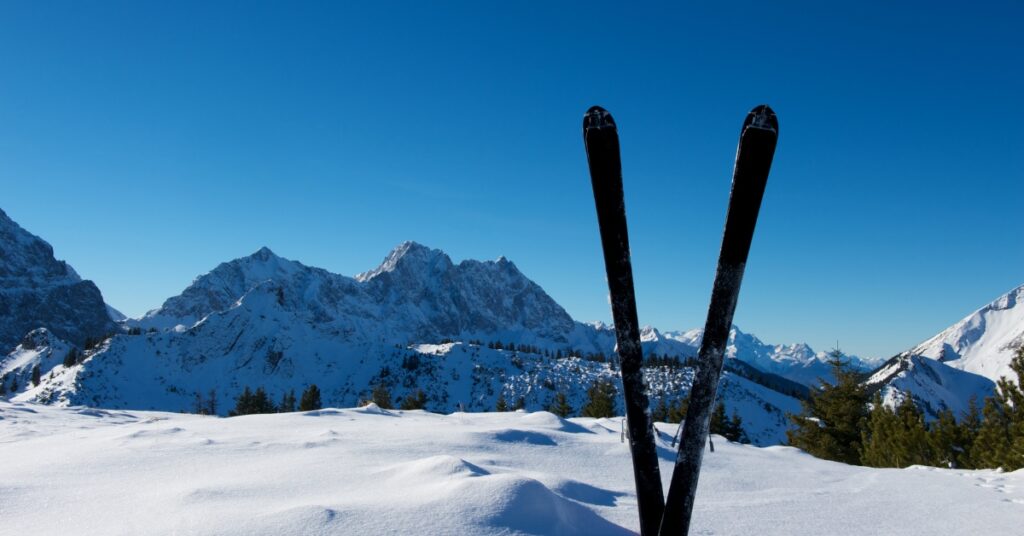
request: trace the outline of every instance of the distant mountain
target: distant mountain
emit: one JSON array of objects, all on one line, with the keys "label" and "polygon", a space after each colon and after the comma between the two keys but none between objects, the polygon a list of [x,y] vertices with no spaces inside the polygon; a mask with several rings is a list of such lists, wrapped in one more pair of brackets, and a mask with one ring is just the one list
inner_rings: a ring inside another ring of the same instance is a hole
[{"label": "distant mountain", "polygon": [[147,329],[187,329],[212,314],[229,311],[250,293],[272,292],[281,309],[294,314],[335,339],[351,343],[380,343],[389,344],[479,338],[597,352],[602,336],[582,324],[576,323],[556,302],[505,258],[484,262],[468,260],[455,265],[444,252],[407,241],[393,250],[378,268],[351,278],[282,258],[264,248],[249,256],[224,263],[197,279],[179,295],[168,299],[163,306],[128,324]]},{"label": "distant mountain", "polygon": [[[615,333],[606,326],[577,323],[536,284],[525,277],[510,260],[452,262],[443,252],[408,241],[392,251],[378,268],[350,278],[279,257],[264,248],[249,256],[221,264],[155,310],[126,324],[138,330],[117,336],[89,352],[81,366],[55,368],[39,387],[22,386],[15,399],[121,408],[145,408],[189,411],[213,392],[220,401],[218,412],[225,413],[244,386],[263,386],[275,396],[317,382],[327,404],[354,405],[377,383],[388,384],[397,400],[420,388],[429,394],[431,408],[447,411],[459,405],[472,410],[492,410],[499,395],[513,405],[520,400],[530,409],[543,409],[560,389],[579,410],[591,382],[616,374],[604,357],[613,354]],[[797,410],[800,386],[750,367],[732,366],[723,381],[723,401],[745,419],[755,442],[779,442],[787,425],[784,413]],[[649,370],[653,394],[673,401],[688,391],[693,371],[687,367],[660,366]],[[645,330],[646,353],[687,357],[697,352],[691,341],[662,341],[653,330]],[[486,347],[491,342],[500,342],[503,349]]]},{"label": "distant mountain", "polygon": [[45,328],[61,339],[80,346],[90,337],[99,337],[111,333],[116,327],[98,288],[91,281],[83,280],[66,262],[55,260],[51,245],[23,229],[0,209],[0,351],[4,355],[17,345],[28,332],[40,328]]},{"label": "distant mountain", "polygon": [[1000,297],[928,340],[892,358],[871,374],[867,382],[872,388],[881,390],[887,403],[895,404],[910,395],[928,415],[934,417],[940,409],[948,408],[959,414],[967,409],[971,398],[975,398],[980,405],[985,397],[993,394],[996,380],[1001,376],[1016,379],[1008,366],[1014,354],[1024,341],[1024,285]]},{"label": "distant mountain", "polygon": [[891,359],[871,374],[866,383],[872,391],[877,390],[881,391],[884,402],[891,407],[895,407],[907,397],[911,397],[930,419],[937,417],[939,412],[946,409],[951,409],[958,418],[968,410],[971,399],[974,398],[980,409],[985,397],[993,395],[995,386],[994,382],[985,377],[957,369],[935,360],[910,353],[903,353]]},{"label": "distant mountain", "polygon": [[[729,336],[726,357],[742,361],[764,372],[777,375],[810,387],[817,386],[821,379],[831,380],[831,369],[828,363],[828,352],[815,352],[808,344],[774,345],[766,344],[753,335],[742,332],[739,328],[733,326]],[[645,351],[661,354],[696,357],[703,337],[703,329],[661,332],[649,326],[640,331]],[[843,354],[844,359],[848,360],[856,369],[864,371],[870,370],[874,366],[872,362],[857,357]]]},{"label": "distant mountain", "polygon": [[983,376],[993,381],[998,380],[1000,376],[1015,377],[1009,366],[1014,353],[1024,344],[1024,284],[1001,296],[935,336],[909,350],[910,354],[927,357],[941,362],[951,367]]}]

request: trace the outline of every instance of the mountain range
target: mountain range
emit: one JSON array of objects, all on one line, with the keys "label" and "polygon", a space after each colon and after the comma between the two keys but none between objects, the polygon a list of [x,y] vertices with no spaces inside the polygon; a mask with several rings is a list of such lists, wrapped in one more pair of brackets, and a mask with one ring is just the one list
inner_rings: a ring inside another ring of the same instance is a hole
[{"label": "mountain range", "polygon": [[[374,385],[386,385],[397,399],[421,389],[427,396],[429,410],[492,410],[500,397],[531,410],[547,408],[556,393],[563,392],[578,411],[592,382],[615,377],[613,329],[603,324],[578,322],[509,260],[453,262],[444,252],[409,241],[398,246],[375,268],[351,278],[280,257],[267,249],[221,264],[141,318],[125,319],[104,303],[94,284],[81,280],[67,264],[53,258],[52,248],[0,213],[0,316],[5,347],[15,347],[0,362],[0,383],[14,400],[102,407],[186,411],[213,406],[224,415],[243,388],[262,386],[275,397],[316,382],[327,405],[351,406],[366,398]],[[1010,350],[1022,340],[1018,289],[926,342],[891,359],[868,380],[892,401],[909,394],[930,407],[962,408],[969,397],[991,393],[991,374],[1004,373]],[[739,413],[754,443],[767,444],[783,441],[787,412],[799,411],[799,397],[828,374],[827,356],[803,344],[770,345],[734,327],[730,335],[727,369],[720,393],[729,411]],[[645,371],[653,399],[674,400],[688,392],[694,371],[685,361],[696,356],[703,330],[663,331],[645,326],[641,334],[646,356],[674,356],[682,361],[661,360]],[[85,350],[78,359],[64,359],[72,347]],[[867,371],[872,363],[850,356],[855,366]],[[38,366],[39,384],[31,381]]]}]

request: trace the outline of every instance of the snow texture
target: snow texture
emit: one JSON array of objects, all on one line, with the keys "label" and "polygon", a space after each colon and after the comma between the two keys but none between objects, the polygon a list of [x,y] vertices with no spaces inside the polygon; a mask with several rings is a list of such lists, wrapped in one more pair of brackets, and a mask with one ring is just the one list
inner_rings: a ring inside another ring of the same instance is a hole
[{"label": "snow texture", "polygon": [[[636,533],[638,523],[628,447],[620,440],[621,419],[562,419],[545,412],[431,414],[421,411],[389,411],[374,407],[224,418],[167,413],[71,408],[0,402],[0,508],[3,534],[61,535],[167,535],[481,534],[615,535]],[[885,534],[922,535],[1017,534],[1024,523],[1024,472],[948,470],[916,466],[905,469],[872,469],[819,460],[790,447],[762,448],[732,444],[715,435],[715,452],[705,456],[691,534],[838,535]],[[659,456],[665,481],[671,473],[672,451],[667,444],[676,426],[659,424]]]}]

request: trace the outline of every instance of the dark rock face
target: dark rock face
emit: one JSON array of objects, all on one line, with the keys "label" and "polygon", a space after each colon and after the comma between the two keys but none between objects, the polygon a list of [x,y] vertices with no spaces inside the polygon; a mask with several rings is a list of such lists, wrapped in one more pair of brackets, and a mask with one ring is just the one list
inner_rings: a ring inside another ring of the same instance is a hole
[{"label": "dark rock face", "polygon": [[40,327],[45,327],[58,337],[77,345],[82,345],[87,338],[101,336],[115,329],[99,289],[90,281],[82,280],[74,270],[64,262],[54,258],[52,248],[48,243],[26,231],[0,210],[0,352],[5,354],[16,346],[25,334]]}]

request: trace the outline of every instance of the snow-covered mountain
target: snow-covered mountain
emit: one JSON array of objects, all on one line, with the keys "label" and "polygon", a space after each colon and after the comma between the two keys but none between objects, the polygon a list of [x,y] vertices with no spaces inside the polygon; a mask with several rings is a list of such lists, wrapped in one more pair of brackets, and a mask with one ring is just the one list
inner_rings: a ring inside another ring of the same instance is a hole
[{"label": "snow-covered mountain", "polygon": [[979,375],[996,382],[1002,376],[1014,379],[1014,374],[1009,367],[1012,358],[1017,349],[1024,345],[1024,284],[1001,296],[940,333],[911,349],[908,353],[934,359],[954,368]]},{"label": "snow-covered mountain", "polygon": [[[66,368],[61,364],[71,345],[56,330],[35,335],[41,342],[20,346],[0,362],[18,387],[12,398],[64,404],[189,411],[218,397],[220,414],[228,412],[234,397],[247,386],[262,386],[275,397],[315,382],[321,388],[326,404],[355,405],[375,384],[386,384],[398,399],[421,388],[428,396],[430,408],[447,411],[459,405],[472,410],[492,410],[498,397],[536,409],[547,407],[556,392],[563,392],[578,410],[593,381],[614,377],[613,364],[604,360],[615,352],[614,332],[608,325],[579,323],[509,260],[453,262],[444,252],[407,241],[393,250],[378,267],[351,278],[280,257],[266,248],[216,267],[144,317],[123,321],[130,329],[85,352],[83,362]],[[822,370],[820,358],[804,346],[770,346],[734,328],[728,355],[757,366],[732,366],[723,381],[723,400],[743,417],[754,442],[779,442],[786,426],[785,412],[796,411],[799,387],[771,375],[795,370],[800,382],[813,383]],[[695,357],[701,340],[702,330],[662,333],[646,327],[642,335],[647,355]],[[649,369],[653,396],[673,400],[689,391],[692,369],[667,365]],[[40,386],[30,385],[23,379],[37,363],[45,369]],[[107,320],[118,313],[102,304]],[[499,342],[503,345],[488,349],[487,342]],[[793,348],[804,349],[797,360]]]},{"label": "snow-covered mountain", "polygon": [[893,405],[910,395],[928,415],[934,417],[938,411],[948,407],[958,414],[966,411],[971,398],[975,398],[980,406],[985,397],[994,393],[995,382],[1001,376],[1016,379],[1008,366],[1014,354],[1024,341],[1024,285],[998,298],[930,339],[890,359],[871,375],[867,382],[872,388],[880,389],[886,402]]},{"label": "snow-covered mountain", "polygon": [[80,346],[87,338],[103,336],[114,330],[114,323],[100,292],[93,282],[82,279],[66,262],[55,260],[51,245],[25,230],[0,210],[0,352],[6,354],[31,330],[44,327],[60,338]]},{"label": "snow-covered mountain", "polygon": [[937,417],[939,412],[946,409],[951,409],[958,418],[968,410],[971,399],[974,398],[979,408],[985,397],[990,396],[994,393],[995,383],[985,377],[957,369],[935,360],[907,352],[890,359],[872,374],[866,382],[869,388],[880,390],[885,403],[894,408],[907,397],[911,397],[930,419]]},{"label": "snow-covered mountain", "polygon": [[272,292],[282,308],[315,325],[317,329],[349,343],[386,343],[437,342],[443,339],[465,340],[484,337],[497,340],[597,351],[597,346],[584,336],[593,334],[582,325],[575,322],[556,302],[505,258],[486,262],[467,260],[455,265],[444,252],[407,241],[393,250],[378,268],[351,278],[281,258],[265,247],[250,256],[223,263],[209,273],[197,278],[182,294],[168,299],[163,306],[130,323],[144,329],[189,328],[209,315],[229,310],[250,292]]},{"label": "snow-covered mountain", "polygon": [[[745,362],[764,372],[778,375],[809,387],[817,386],[821,379],[831,379],[831,372],[828,352],[816,352],[806,344],[772,345],[763,342],[754,335],[743,332],[734,325],[730,332],[726,354],[726,358],[734,358]],[[662,332],[648,325],[641,332],[641,338],[648,353],[693,357],[697,355],[703,336],[703,329],[695,329],[687,331],[670,331]],[[874,363],[858,357],[844,354],[844,359],[848,360],[855,368],[866,371],[871,369]]]},{"label": "snow-covered mountain", "polygon": [[[614,353],[614,332],[607,327],[575,322],[557,303],[506,259],[453,263],[443,252],[407,241],[390,253],[378,268],[350,278],[276,256],[265,248],[247,257],[224,263],[196,280],[180,295],[168,299],[161,308],[127,324],[140,329],[114,337],[86,353],[82,365],[55,368],[38,387],[23,386],[13,399],[107,407],[191,411],[198,399],[219,398],[218,413],[227,413],[235,396],[246,386],[262,386],[275,397],[316,382],[330,405],[353,405],[367,396],[372,385],[386,384],[397,400],[420,389],[428,395],[428,407],[447,411],[459,406],[474,410],[493,409],[499,396],[532,409],[545,409],[557,392],[565,393],[576,410],[581,407],[592,382],[613,377],[616,371],[600,357]],[[741,414],[755,443],[780,442],[786,425],[785,413],[799,409],[795,398],[750,381],[756,374],[727,374],[721,391],[729,410]],[[687,393],[693,376],[690,368],[663,366],[649,370],[653,396],[673,401]],[[662,342],[654,330],[645,330],[647,352],[687,357],[697,352],[691,341]],[[517,350],[492,348],[472,341],[514,343]],[[571,353],[592,358],[569,357]]]}]

